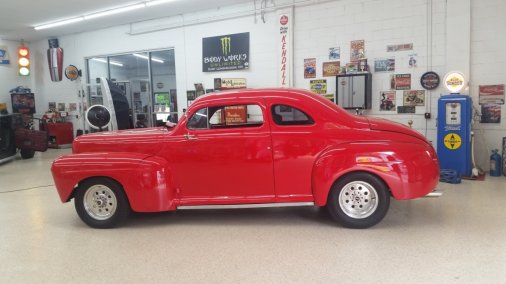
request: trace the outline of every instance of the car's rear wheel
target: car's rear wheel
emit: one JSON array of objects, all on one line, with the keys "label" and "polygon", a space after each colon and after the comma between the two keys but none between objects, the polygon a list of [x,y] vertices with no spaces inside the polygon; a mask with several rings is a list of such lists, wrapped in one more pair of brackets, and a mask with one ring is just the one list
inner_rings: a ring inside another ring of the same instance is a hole
[{"label": "car's rear wheel", "polygon": [[103,177],[96,177],[85,181],[80,184],[75,195],[75,208],[80,218],[89,226],[95,228],[111,228],[116,226],[128,217],[130,210],[129,202],[120,184],[113,180]]},{"label": "car's rear wheel", "polygon": [[347,175],[334,184],[329,194],[327,208],[332,218],[344,226],[351,228],[368,228],[380,222],[384,217],[388,211],[390,202],[390,195],[387,186],[377,177],[371,174],[363,172],[355,172]]}]

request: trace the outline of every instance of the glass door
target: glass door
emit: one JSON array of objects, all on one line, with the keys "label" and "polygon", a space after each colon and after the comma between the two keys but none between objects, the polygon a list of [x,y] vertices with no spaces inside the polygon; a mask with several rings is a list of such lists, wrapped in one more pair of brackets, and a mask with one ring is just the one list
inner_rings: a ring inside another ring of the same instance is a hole
[{"label": "glass door", "polygon": [[153,125],[151,117],[152,110],[151,89],[149,84],[150,80],[148,56],[147,52],[130,54],[113,56],[109,56],[110,62],[121,62],[122,66],[110,64],[110,76],[111,80],[120,86],[124,86],[125,94],[129,103],[131,117],[131,123],[134,128],[141,128],[154,126]]},{"label": "glass door", "polygon": [[166,121],[177,122],[178,120],[178,115],[177,111],[178,107],[177,102],[176,79],[174,50],[164,50],[160,51],[151,52],[151,65],[152,85],[154,101],[154,117],[156,125],[163,125]]}]

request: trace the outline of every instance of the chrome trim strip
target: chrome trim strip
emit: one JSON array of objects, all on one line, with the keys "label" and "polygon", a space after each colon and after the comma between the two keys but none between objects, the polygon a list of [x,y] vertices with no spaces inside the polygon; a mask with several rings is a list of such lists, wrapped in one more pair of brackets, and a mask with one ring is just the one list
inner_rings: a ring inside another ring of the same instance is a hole
[{"label": "chrome trim strip", "polygon": [[306,206],[314,206],[314,202],[289,202],[285,203],[273,203],[251,204],[240,204],[218,205],[196,205],[182,206],[178,206],[177,209],[185,209],[189,210],[191,209],[195,210],[202,209],[231,209],[254,208],[258,208],[279,207],[283,207]]}]

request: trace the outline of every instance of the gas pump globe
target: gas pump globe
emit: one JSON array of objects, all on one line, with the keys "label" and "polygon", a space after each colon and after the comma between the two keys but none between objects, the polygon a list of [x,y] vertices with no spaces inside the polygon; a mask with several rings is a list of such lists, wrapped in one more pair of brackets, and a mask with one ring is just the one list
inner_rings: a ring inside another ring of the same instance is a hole
[{"label": "gas pump globe", "polygon": [[460,176],[471,176],[472,170],[471,135],[472,101],[471,97],[459,93],[465,85],[465,80],[463,74],[456,72],[446,74],[444,82],[446,87],[451,94],[443,96],[438,100],[438,120],[437,151],[440,162],[440,169],[451,169],[457,171]]}]

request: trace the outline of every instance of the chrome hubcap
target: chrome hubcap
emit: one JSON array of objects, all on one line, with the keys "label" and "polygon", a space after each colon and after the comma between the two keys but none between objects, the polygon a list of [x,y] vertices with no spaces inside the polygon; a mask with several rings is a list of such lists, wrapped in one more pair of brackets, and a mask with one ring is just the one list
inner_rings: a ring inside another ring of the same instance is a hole
[{"label": "chrome hubcap", "polygon": [[377,194],[375,188],[368,183],[361,181],[355,181],[351,182],[344,186],[339,195],[339,205],[343,212],[348,216],[352,218],[359,219],[366,218],[373,214],[376,210],[378,205]]},{"label": "chrome hubcap", "polygon": [[115,195],[113,191],[108,187],[104,185],[94,185],[87,190],[84,197],[84,207],[89,216],[97,220],[105,220],[113,216],[117,208],[117,200]]}]

